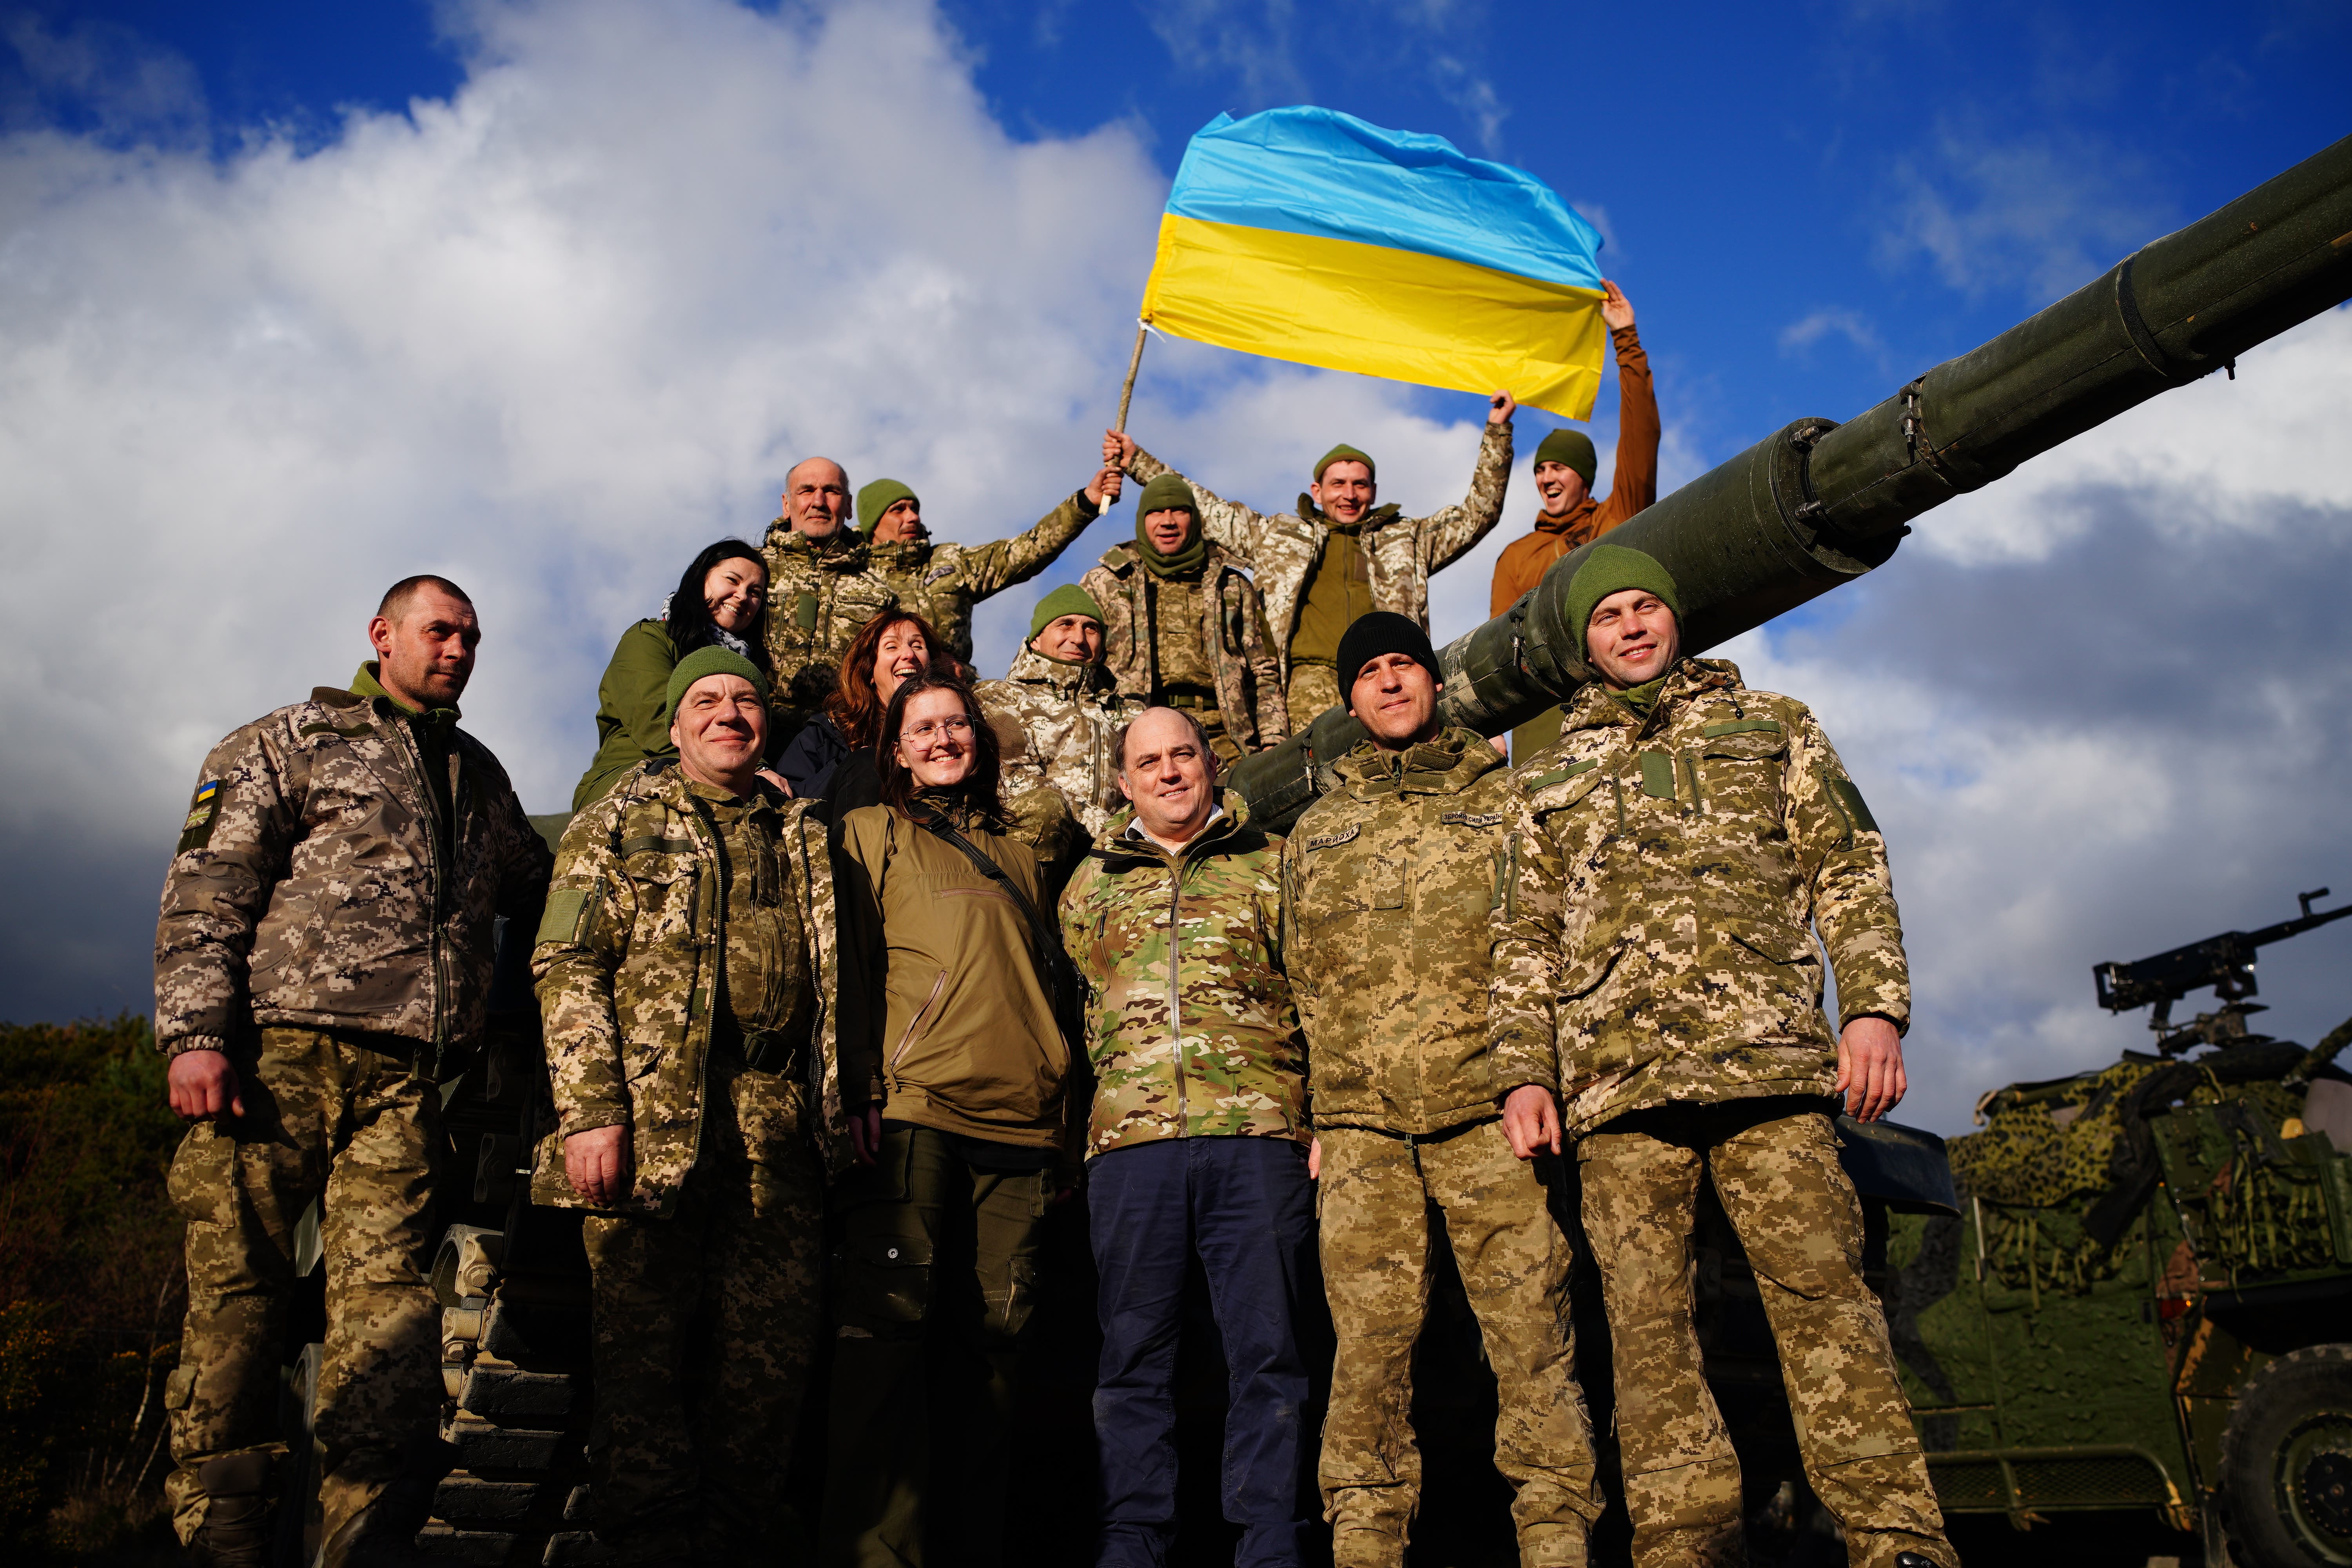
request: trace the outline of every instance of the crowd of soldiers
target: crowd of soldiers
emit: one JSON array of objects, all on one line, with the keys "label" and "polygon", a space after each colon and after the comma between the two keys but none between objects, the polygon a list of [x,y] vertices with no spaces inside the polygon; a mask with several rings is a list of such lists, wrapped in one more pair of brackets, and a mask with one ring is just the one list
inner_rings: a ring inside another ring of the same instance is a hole
[{"label": "crowd of soldiers", "polygon": [[[188,1317],[170,1405],[174,1519],[198,1563],[263,1563],[284,1448],[278,1374],[299,1215],[320,1202],[330,1317],[314,1418],[329,1565],[408,1563],[437,1463],[437,1310],[427,1283],[444,1084],[483,1029],[496,916],[530,930],[555,1124],[533,1160],[532,1200],[582,1210],[595,1321],[589,1511],[603,1562],[823,1562],[830,1568],[999,1561],[1010,1501],[1009,1415],[1048,1211],[1082,1193],[1099,1279],[1100,1563],[1160,1568],[1177,1528],[1174,1370],[1189,1270],[1204,1277],[1231,1378],[1221,1498],[1250,1568],[1290,1568],[1310,1554],[1310,1472],[1339,1568],[1400,1568],[1419,1500],[1410,1380],[1438,1245],[1450,1247],[1498,1385],[1495,1448],[1526,1568],[1580,1565],[1603,1500],[1567,1306],[1579,1236],[1599,1270],[1612,1351],[1621,1480],[1640,1564],[1742,1563],[1739,1468],[1700,1368],[1691,1296],[1693,1205],[1709,1181],[1751,1258],[1780,1351],[1807,1476],[1862,1564],[1953,1565],[1877,1304],[1860,1277],[1861,1211],[1837,1159],[1833,1115],[1881,1116],[1902,1098],[1907,975],[1883,837],[1811,710],[1680,649],[1677,584],[1654,558],[1605,543],[1586,552],[1567,597],[1591,682],[1513,748],[1446,723],[1427,621],[1429,579],[1496,526],[1511,469],[1514,401],[1496,395],[1465,501],[1419,519],[1378,503],[1374,458],[1335,446],[1290,513],[1225,501],[1112,431],[1097,473],[1022,536],[978,547],[929,542],[914,491],[890,479],[857,490],[829,458],[798,463],[763,542],[719,542],[691,562],[663,614],[625,633],[600,691],[599,745],[553,853],[457,710],[482,631],[469,598],[446,578],[410,577],[383,597],[358,676],[238,729],[207,756],[167,875],[157,941],[157,1034],[187,1133],[170,1185],[187,1218]],[[1596,502],[1591,441],[1561,429],[1536,450],[1537,531],[1503,553],[1496,605],[1654,499],[1658,422],[1631,307],[1608,291],[1623,406],[1613,491]],[[1220,772],[1337,703],[1368,732],[1286,838],[1256,826]],[[1006,677],[971,685],[973,605],[1043,571],[1133,480],[1137,536],[1040,602]],[[822,1517],[797,1521],[783,1485],[803,1398],[829,1376]],[[1306,1321],[1327,1309],[1337,1342],[1317,1455]]]}]

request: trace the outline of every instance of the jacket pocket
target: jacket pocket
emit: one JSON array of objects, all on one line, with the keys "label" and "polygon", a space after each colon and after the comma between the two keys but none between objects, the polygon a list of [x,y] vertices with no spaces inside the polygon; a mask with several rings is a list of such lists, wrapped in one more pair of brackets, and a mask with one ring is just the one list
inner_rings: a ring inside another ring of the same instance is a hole
[{"label": "jacket pocket", "polygon": [[1744,721],[1706,727],[1698,753],[1697,776],[1700,808],[1706,815],[1777,823],[1781,814],[1781,784],[1788,748],[1786,733],[1775,721]]}]

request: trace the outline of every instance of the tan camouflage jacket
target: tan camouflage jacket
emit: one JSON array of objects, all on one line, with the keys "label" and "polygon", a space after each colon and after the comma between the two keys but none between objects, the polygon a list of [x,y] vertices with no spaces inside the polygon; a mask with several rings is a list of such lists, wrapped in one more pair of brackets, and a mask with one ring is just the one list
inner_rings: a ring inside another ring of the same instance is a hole
[{"label": "tan camouflage jacket", "polygon": [[[720,850],[713,824],[699,811],[674,759],[655,759],[634,769],[567,826],[532,960],[558,1125],[542,1142],[535,1163],[532,1201],[560,1206],[589,1206],[564,1180],[563,1138],[612,1124],[630,1126],[635,1185],[614,1213],[671,1214],[700,1147],[713,1017],[728,951]],[[774,864],[752,874],[782,874],[776,896],[793,900],[812,958],[815,1014],[803,1062],[806,1096],[829,1166],[845,1167],[850,1156],[840,1101],[835,1030],[838,965],[834,887],[825,823],[805,803],[777,800],[760,828],[773,837]]]},{"label": "tan camouflage jacket", "polygon": [[1288,839],[1284,861],[1286,949],[1309,1047],[1316,1124],[1425,1135],[1499,1113],[1499,1100],[1524,1084],[1557,1087],[1556,1063],[1548,1043],[1491,1040],[1488,1020],[1492,910],[1501,895],[1509,776],[1488,742],[1466,729],[1450,728],[1430,742],[1394,753],[1362,742],[1335,765],[1339,785],[1307,808]]},{"label": "tan camouflage jacket", "polygon": [[770,575],[765,619],[774,690],[770,704],[784,721],[784,740],[814,713],[836,682],[838,663],[856,634],[875,615],[899,603],[896,589],[876,562],[865,539],[848,527],[821,547],[792,529],[787,519],[771,521],[762,552]]},{"label": "tan camouflage jacket", "polygon": [[1129,832],[1133,813],[1122,810],[1102,832],[1062,899],[1064,942],[1092,989],[1089,1052],[1096,1074],[1088,1154],[1167,1138],[1243,1135],[1307,1138],[1305,1042],[1286,976],[1280,931],[1282,839],[1248,826],[1241,796],[1227,794],[1223,809],[1174,862],[1150,839]]},{"label": "tan camouflage jacket", "polygon": [[1081,489],[1017,537],[976,546],[927,541],[868,545],[874,564],[893,589],[898,604],[923,616],[940,636],[944,650],[969,667],[973,658],[972,613],[975,603],[1028,580],[1044,571],[1100,513]]},{"label": "tan camouflage jacket", "polygon": [[[1283,677],[1257,589],[1224,548],[1211,542],[1202,573],[1215,593],[1202,595],[1208,612],[1200,628],[1167,628],[1167,634],[1198,636],[1215,670],[1218,702],[1232,739],[1246,752],[1265,749],[1287,738],[1290,730]],[[1081,585],[1103,608],[1106,619],[1106,658],[1121,693],[1144,704],[1157,692],[1157,661],[1147,597],[1149,573],[1132,542],[1111,549],[1081,578]]]},{"label": "tan camouflage jacket", "polygon": [[155,948],[157,1045],[168,1054],[221,1048],[253,1025],[371,1031],[438,1047],[470,1047],[483,1031],[494,959],[494,917],[536,922],[551,860],[496,757],[464,731],[452,731],[450,755],[454,864],[443,865],[420,753],[405,721],[387,700],[320,687],[307,700],[281,708],[228,735],[207,756],[163,886]]},{"label": "tan camouflage jacket", "polygon": [[1059,792],[1081,822],[1089,839],[1101,833],[1122,800],[1113,760],[1113,742],[1117,731],[1140,710],[1141,704],[1118,692],[1117,680],[1105,664],[1074,665],[1053,660],[1024,645],[1006,679],[981,683],[974,695],[999,731],[1004,792],[1009,798],[1048,784]]},{"label": "tan camouflage jacket", "polygon": [[1830,1092],[1835,1079],[1835,1043],[1822,1008],[1824,944],[1844,1022],[1872,1014],[1908,1026],[1908,973],[1883,837],[1811,710],[1795,699],[1747,689],[1728,660],[1684,659],[1667,678],[1646,724],[1591,683],[1569,706],[1561,741],[1513,772],[1509,886],[1496,915],[1493,1025],[1497,1048],[1544,1050],[1557,1038],[1571,1131],[1657,1103]]},{"label": "tan camouflage jacket", "polygon": [[[1419,519],[1403,518],[1395,505],[1381,506],[1365,516],[1360,539],[1373,607],[1404,615],[1427,628],[1429,577],[1474,547],[1496,525],[1501,516],[1513,456],[1513,428],[1508,423],[1486,426],[1465,501]],[[1252,574],[1263,599],[1285,688],[1290,673],[1290,649],[1311,574],[1332,533],[1328,521],[1303,491],[1295,513],[1268,515],[1219,497],[1187,478],[1201,505],[1203,531]],[[1126,471],[1143,483],[1171,469],[1139,447]]]}]

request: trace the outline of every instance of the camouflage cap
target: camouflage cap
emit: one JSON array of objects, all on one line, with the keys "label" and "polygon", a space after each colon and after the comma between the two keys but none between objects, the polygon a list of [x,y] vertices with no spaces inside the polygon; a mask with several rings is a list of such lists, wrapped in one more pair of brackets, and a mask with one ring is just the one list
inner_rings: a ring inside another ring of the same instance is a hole
[{"label": "camouflage cap", "polygon": [[1603,542],[1593,547],[1570,581],[1564,612],[1580,658],[1587,657],[1586,639],[1592,613],[1601,601],[1616,593],[1629,589],[1642,589],[1653,593],[1680,618],[1677,586],[1672,575],[1656,559],[1645,552]]},{"label": "camouflage cap", "polygon": [[856,502],[859,531],[871,535],[882,515],[890,506],[902,500],[916,501],[919,509],[919,499],[910,488],[901,481],[891,479],[880,479],[867,484],[857,491]]},{"label": "camouflage cap", "polygon": [[1593,481],[1597,469],[1597,452],[1590,437],[1583,432],[1563,427],[1549,432],[1538,445],[1533,456],[1531,467],[1538,467],[1547,462],[1561,463],[1580,475],[1589,488]]},{"label": "camouflage cap", "polygon": [[1314,476],[1316,482],[1320,482],[1327,468],[1335,462],[1343,461],[1360,462],[1366,467],[1368,479],[1376,479],[1376,465],[1369,454],[1348,444],[1342,443],[1337,445],[1320,458],[1315,466]]},{"label": "camouflage cap", "polygon": [[713,644],[690,652],[676,664],[668,679],[666,700],[667,711],[674,716],[684,695],[698,680],[715,674],[735,674],[751,684],[764,703],[770,694],[770,684],[765,675],[747,658],[722,646]]}]

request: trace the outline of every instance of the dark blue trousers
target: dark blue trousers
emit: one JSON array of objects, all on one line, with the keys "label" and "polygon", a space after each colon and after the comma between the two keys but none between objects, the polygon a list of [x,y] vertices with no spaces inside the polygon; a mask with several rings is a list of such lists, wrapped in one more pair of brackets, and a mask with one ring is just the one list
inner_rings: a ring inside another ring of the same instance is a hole
[{"label": "dark blue trousers", "polygon": [[1224,1518],[1244,1529],[1234,1557],[1236,1568],[1297,1568],[1306,1525],[1301,1504],[1302,1424],[1310,1382],[1297,1340],[1298,1295],[1316,1282],[1314,1205],[1303,1145],[1281,1138],[1207,1135],[1148,1142],[1099,1154],[1087,1163],[1087,1195],[1092,1243],[1099,1277],[1098,1311],[1104,1340],[1094,1411],[1102,1467],[1105,1523],[1099,1568],[1160,1568],[1175,1533],[1177,1507],[1174,1382],[1188,1260],[1201,1258],[1229,1372],[1222,1491]]}]

